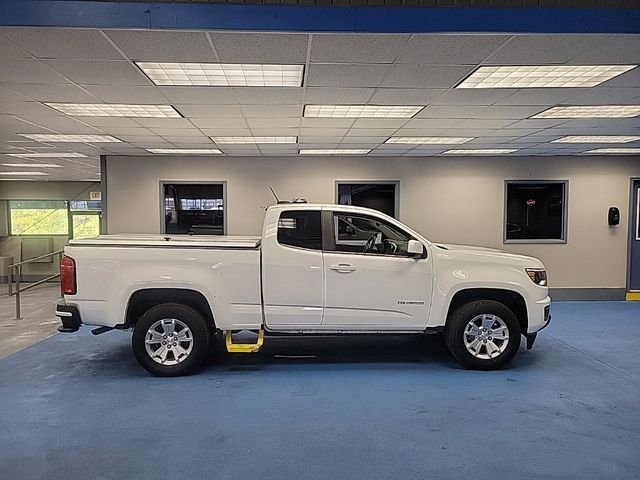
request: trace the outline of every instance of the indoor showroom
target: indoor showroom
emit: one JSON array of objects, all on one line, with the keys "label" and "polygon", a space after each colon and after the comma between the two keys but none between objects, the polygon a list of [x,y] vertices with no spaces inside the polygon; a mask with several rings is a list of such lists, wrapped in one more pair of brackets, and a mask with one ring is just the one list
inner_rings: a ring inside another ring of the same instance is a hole
[{"label": "indoor showroom", "polygon": [[469,479],[640,479],[640,3],[634,0],[78,0],[0,0],[0,480],[214,479],[218,480]]}]

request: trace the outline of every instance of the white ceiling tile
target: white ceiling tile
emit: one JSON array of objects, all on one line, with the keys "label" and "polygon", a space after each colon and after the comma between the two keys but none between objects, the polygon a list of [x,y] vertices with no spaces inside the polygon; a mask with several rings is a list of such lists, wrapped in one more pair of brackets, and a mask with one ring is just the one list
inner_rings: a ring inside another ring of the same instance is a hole
[{"label": "white ceiling tile", "polygon": [[33,100],[39,101],[56,102],[83,103],[93,103],[96,99],[80,87],[73,85],[49,85],[21,84],[11,85],[12,89]]},{"label": "white ceiling tile", "polygon": [[397,128],[353,128],[348,131],[344,139],[351,137],[358,137],[381,136],[388,137],[394,134],[397,130]]},{"label": "white ceiling tile", "polygon": [[547,109],[546,106],[489,106],[473,113],[470,117],[471,118],[502,119],[524,119],[536,114]]},{"label": "white ceiling tile", "polygon": [[43,62],[35,59],[3,59],[0,71],[0,82],[5,83],[28,84],[66,84],[70,82]]},{"label": "white ceiling tile", "polygon": [[300,135],[309,136],[320,136],[333,137],[344,136],[348,132],[348,128],[306,128],[302,127],[304,128],[300,128]]},{"label": "white ceiling tile", "polygon": [[388,87],[397,87],[448,88],[452,87],[473,71],[473,67],[459,66],[437,66],[415,65],[392,65],[381,86]]},{"label": "white ceiling tile", "polygon": [[516,105],[520,106],[541,105],[547,105],[551,106],[565,102],[568,98],[586,90],[582,88],[528,88],[521,89],[503,99],[496,102],[496,105]]},{"label": "white ceiling tile", "polygon": [[168,141],[178,146],[201,145],[209,144],[213,144],[213,142],[208,136],[204,135],[199,137],[193,136],[180,136],[164,135],[163,138]]},{"label": "white ceiling tile", "polygon": [[138,124],[144,127],[173,128],[194,128],[194,126],[189,119],[183,118],[136,118],[135,121]]},{"label": "white ceiling tile", "polygon": [[211,136],[251,136],[252,134],[248,127],[242,128],[232,128],[217,127],[213,128],[202,128],[201,130],[204,135]]},{"label": "white ceiling tile", "polygon": [[376,64],[312,64],[310,66],[306,86],[313,86],[359,87],[375,87],[380,85],[389,67],[388,65]]},{"label": "white ceiling tile", "polygon": [[437,127],[433,128],[423,127],[403,127],[397,131],[394,135],[396,136],[419,137],[436,136],[440,136],[442,132],[446,131],[446,127]]},{"label": "white ceiling tile", "polygon": [[461,119],[470,118],[486,109],[484,106],[438,106],[432,105],[427,107],[417,114],[415,118],[429,118],[440,119],[444,118],[453,119]]},{"label": "white ceiling tile", "polygon": [[155,136],[157,135],[149,130],[149,129],[141,127],[133,122],[131,123],[135,126],[104,126],[98,127],[104,132],[113,135],[122,140],[121,136]]},{"label": "white ceiling tile", "polygon": [[298,128],[282,128],[252,128],[249,133],[245,134],[248,136],[298,136]]},{"label": "white ceiling tile", "polygon": [[396,63],[443,65],[474,65],[481,62],[501,45],[509,39],[509,35],[460,35],[414,34],[402,50]]},{"label": "white ceiling tile", "polygon": [[114,103],[153,104],[165,104],[169,102],[162,94],[158,88],[154,86],[133,86],[129,85],[124,88],[120,85],[82,85],[82,87],[98,99],[106,103]]},{"label": "white ceiling tile", "polygon": [[640,64],[640,35],[636,34],[629,34],[627,35],[620,34],[610,36],[605,40],[590,48],[586,49],[571,59],[571,64],[620,64],[624,65],[631,64]]},{"label": "white ceiling tile", "polygon": [[514,123],[514,119],[466,119],[460,123],[455,126],[455,128],[462,129],[501,129],[506,127]]},{"label": "white ceiling tile", "polygon": [[[516,35],[508,42],[485,60],[482,64],[495,65],[525,65],[558,64],[568,62],[576,57],[582,52],[592,49],[605,39],[606,35],[536,35]],[[574,65],[579,63],[570,62]]]},{"label": "white ceiling tile", "polygon": [[362,88],[318,87],[307,87],[305,90],[304,104],[334,104],[338,105],[345,104],[362,104],[367,103],[376,90],[372,88]]},{"label": "white ceiling tile", "polygon": [[404,128],[417,128],[438,129],[451,128],[461,124],[465,120],[460,118],[414,118],[405,124]]},{"label": "white ceiling tile", "polygon": [[221,62],[226,63],[256,63],[279,64],[305,64],[306,57],[308,34],[270,33],[254,33],[244,32],[240,33],[230,32],[221,33],[211,32],[210,35]]},{"label": "white ceiling tile", "polygon": [[[344,137],[343,137],[342,141],[345,143],[363,145],[376,145],[381,143],[388,139],[390,135],[365,135],[361,136],[349,135]],[[306,137],[309,138],[314,138],[312,137]]]},{"label": "white ceiling tile", "polygon": [[528,129],[530,128],[543,129],[552,127],[566,123],[568,121],[565,119],[525,119],[514,122],[510,120],[512,123],[504,126],[504,128],[511,129],[521,129],[523,128]]},{"label": "white ceiling tile", "polygon": [[434,105],[491,105],[511,95],[517,91],[516,89],[452,89],[435,99],[432,103]]},{"label": "white ceiling tile", "polygon": [[598,87],[581,92],[576,95],[570,97],[565,103],[572,105],[613,105],[636,104],[634,98],[640,95],[640,74],[636,83],[637,87]]},{"label": "white ceiling tile", "polygon": [[65,115],[50,115],[20,115],[19,118],[42,127],[54,130],[61,133],[72,134],[100,134],[100,129],[85,125],[83,123]]},{"label": "white ceiling tile", "polygon": [[256,117],[270,117],[274,118],[283,117],[302,117],[302,105],[241,105],[241,110],[245,117],[249,118]]},{"label": "white ceiling tile", "polygon": [[37,115],[35,114],[49,115],[53,113],[52,109],[38,102],[20,101],[22,102],[0,102],[0,112],[12,115]]},{"label": "white ceiling tile", "polygon": [[296,128],[299,126],[300,120],[299,118],[270,118],[264,117],[266,118],[247,118],[246,121],[250,128]]},{"label": "white ceiling tile", "polygon": [[121,128],[136,128],[141,127],[131,119],[123,117],[102,117],[94,116],[92,117],[74,117],[83,122],[87,123],[93,126],[99,127],[105,132],[112,128],[116,129]]},{"label": "white ceiling tile", "polygon": [[301,103],[303,89],[300,87],[236,87],[234,90],[238,103],[250,105],[275,104],[284,104]]},{"label": "white ceiling tile", "polygon": [[218,127],[223,128],[248,128],[247,121],[243,118],[225,118],[222,117],[218,118],[192,118],[191,121],[196,127],[201,128],[214,128]]},{"label": "white ceiling tile", "polygon": [[328,63],[392,63],[396,58],[402,47],[409,37],[409,35],[392,34],[382,35],[354,34],[315,34],[312,41],[311,54],[311,62]]},{"label": "white ceiling tile", "polygon": [[29,54],[7,38],[2,35],[8,29],[0,29],[0,59],[21,58],[29,58]]},{"label": "white ceiling tile", "polygon": [[385,88],[381,87],[376,89],[374,94],[368,103],[382,105],[427,105],[435,100],[447,90],[445,89],[421,89],[399,88]]},{"label": "white ceiling tile", "polygon": [[1,30],[1,33],[35,57],[50,59],[74,59],[101,60],[122,59],[122,55],[100,34],[98,30],[90,29],[46,28],[14,27]]},{"label": "white ceiling tile", "polygon": [[204,32],[186,32],[142,30],[104,30],[109,37],[131,60],[138,61],[165,62],[217,62]]},{"label": "white ceiling tile", "polygon": [[239,118],[243,117],[243,112],[240,106],[236,105],[194,105],[174,104],[174,106],[183,116],[191,118]]},{"label": "white ceiling tile", "polygon": [[189,129],[187,128],[168,128],[154,127],[150,127],[149,130],[158,135],[163,136],[202,136],[203,134],[200,130],[193,128]]},{"label": "white ceiling tile", "polygon": [[4,103],[13,102],[23,102],[29,100],[29,98],[15,91],[7,86],[0,85],[0,102]]},{"label": "white ceiling tile", "polygon": [[169,87],[158,87],[159,91],[173,103],[189,105],[210,105],[215,104],[220,105],[237,104],[237,98],[233,87],[220,87],[173,86]]},{"label": "white ceiling tile", "polygon": [[135,85],[151,85],[151,83],[144,74],[131,64],[125,61],[99,61],[77,60],[47,60],[45,63],[59,73],[74,82],[87,85],[108,85],[115,84],[120,86]]},{"label": "white ceiling tile", "polygon": [[401,119],[361,118],[357,118],[353,124],[351,128],[398,128],[406,124],[409,119]]},{"label": "white ceiling tile", "polygon": [[300,124],[302,127],[313,128],[332,128],[351,127],[356,119],[352,118],[326,118],[306,117],[302,117]]}]

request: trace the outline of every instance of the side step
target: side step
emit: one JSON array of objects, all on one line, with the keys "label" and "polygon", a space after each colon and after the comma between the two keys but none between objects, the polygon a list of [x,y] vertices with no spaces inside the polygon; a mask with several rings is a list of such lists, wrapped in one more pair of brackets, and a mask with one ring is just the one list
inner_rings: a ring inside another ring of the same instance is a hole
[{"label": "side step", "polygon": [[234,344],[232,337],[232,330],[225,331],[225,339],[227,351],[231,353],[253,353],[258,352],[261,348],[264,342],[264,328],[259,330],[257,342],[253,344],[244,343],[240,344]]}]

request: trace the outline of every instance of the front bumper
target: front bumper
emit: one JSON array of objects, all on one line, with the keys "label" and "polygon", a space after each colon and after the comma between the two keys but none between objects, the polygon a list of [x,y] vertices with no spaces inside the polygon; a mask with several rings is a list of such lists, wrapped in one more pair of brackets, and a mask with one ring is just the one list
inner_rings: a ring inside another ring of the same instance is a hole
[{"label": "front bumper", "polygon": [[72,333],[78,331],[82,323],[79,311],[77,305],[61,304],[57,304],[55,314],[62,321],[62,325],[58,327],[58,331],[64,333]]},{"label": "front bumper", "polygon": [[551,309],[551,302],[548,296],[542,303],[542,321],[540,322],[539,318],[533,319],[538,321],[534,323],[533,328],[530,323],[528,331],[525,335],[527,341],[526,346],[527,350],[530,350],[533,346],[537,336],[538,332],[546,327],[550,322],[552,318]]}]

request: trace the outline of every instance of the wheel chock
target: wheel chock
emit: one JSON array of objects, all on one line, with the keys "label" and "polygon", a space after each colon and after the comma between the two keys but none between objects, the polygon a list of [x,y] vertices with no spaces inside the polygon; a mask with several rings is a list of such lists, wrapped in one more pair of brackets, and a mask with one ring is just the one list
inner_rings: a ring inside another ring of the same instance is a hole
[{"label": "wheel chock", "polygon": [[233,343],[232,335],[232,331],[230,330],[225,331],[225,340],[227,351],[231,353],[253,353],[258,352],[261,348],[264,342],[264,329],[261,328],[258,333],[258,338],[256,343],[241,343],[239,344]]}]

